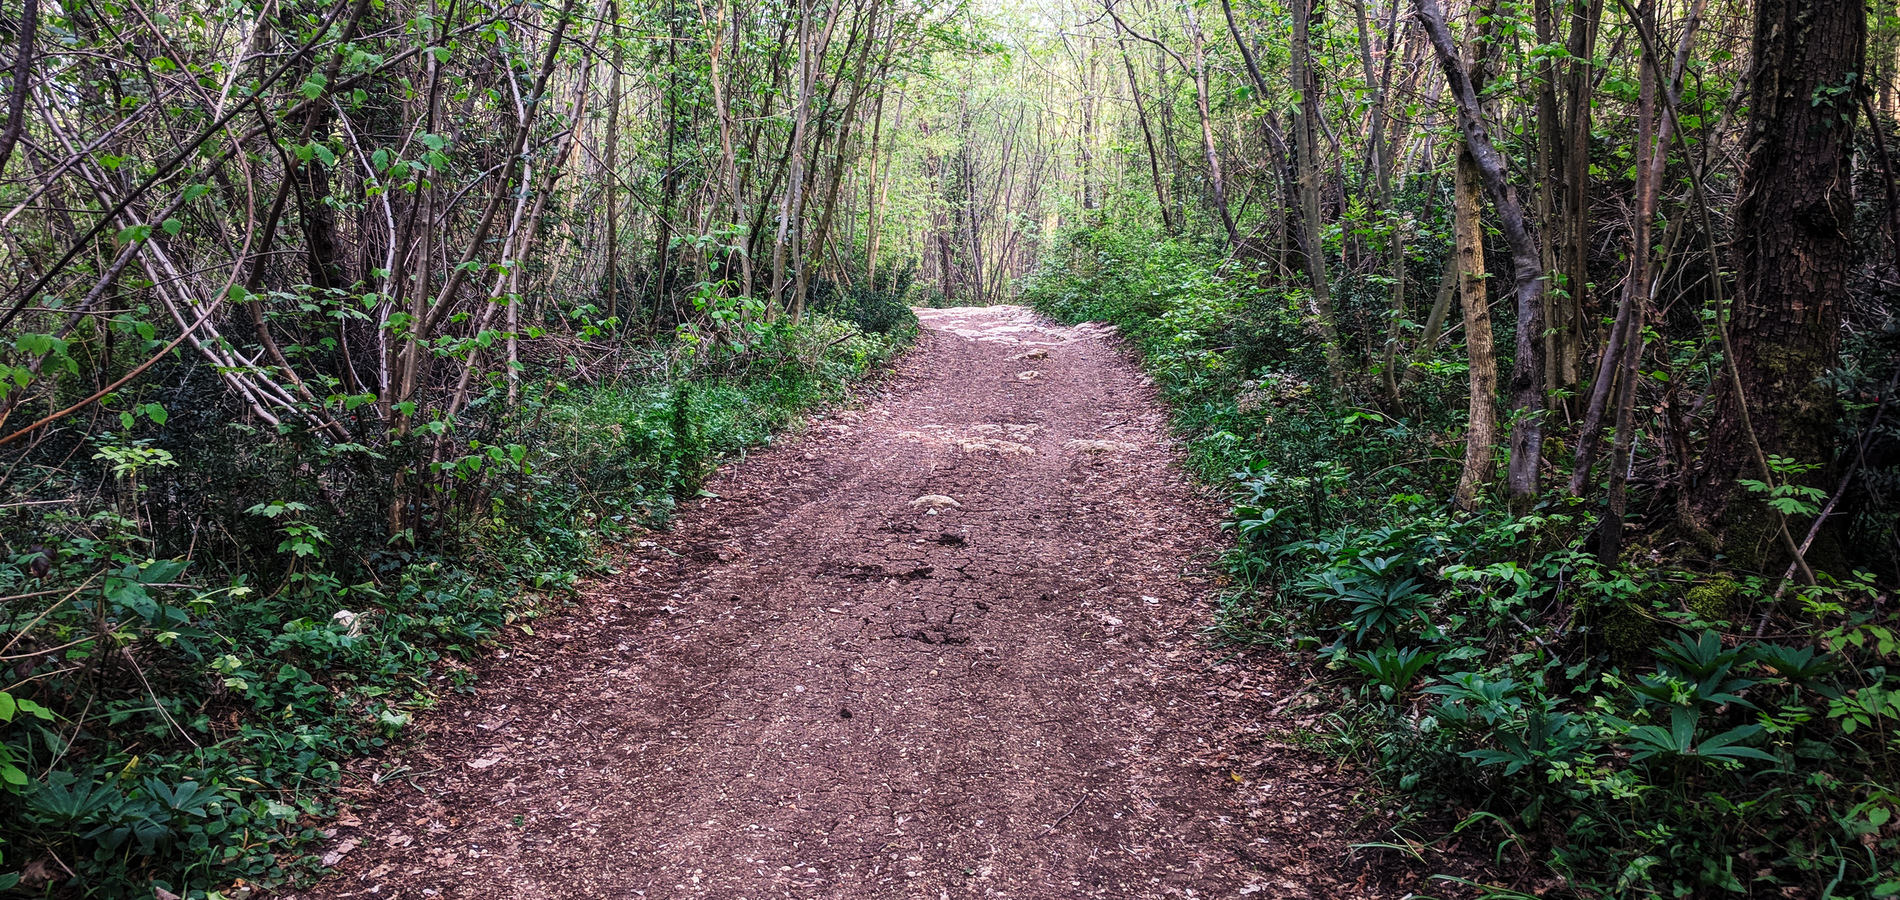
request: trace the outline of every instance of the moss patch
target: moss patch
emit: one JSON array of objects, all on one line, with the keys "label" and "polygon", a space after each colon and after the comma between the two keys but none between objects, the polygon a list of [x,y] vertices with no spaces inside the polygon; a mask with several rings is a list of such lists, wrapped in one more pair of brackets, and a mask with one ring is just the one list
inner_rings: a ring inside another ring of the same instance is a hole
[{"label": "moss patch", "polygon": [[1705,622],[1726,621],[1732,614],[1733,604],[1740,587],[1736,581],[1726,576],[1718,576],[1689,588],[1684,599],[1687,610]]}]

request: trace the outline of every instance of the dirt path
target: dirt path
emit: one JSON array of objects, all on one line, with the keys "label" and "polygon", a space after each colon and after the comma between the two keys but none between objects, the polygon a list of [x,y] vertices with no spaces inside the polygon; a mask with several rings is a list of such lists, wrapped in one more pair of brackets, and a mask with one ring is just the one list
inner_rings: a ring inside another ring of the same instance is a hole
[{"label": "dirt path", "polygon": [[631,897],[803,898],[1397,896],[1405,886],[1344,859],[1356,820],[1345,805],[1359,781],[1271,738],[1290,686],[1260,680],[1264,663],[1225,664],[1196,638],[1207,619],[1217,511],[1177,472],[1163,414],[1144,378],[1099,329],[1050,327],[1019,308],[923,311],[926,334],[881,398],[726,470],[671,532],[643,546],[580,610],[503,653],[485,670],[478,695],[432,714],[429,738],[405,760],[418,775],[386,782],[340,823],[335,874],[308,897],[626,898]]}]

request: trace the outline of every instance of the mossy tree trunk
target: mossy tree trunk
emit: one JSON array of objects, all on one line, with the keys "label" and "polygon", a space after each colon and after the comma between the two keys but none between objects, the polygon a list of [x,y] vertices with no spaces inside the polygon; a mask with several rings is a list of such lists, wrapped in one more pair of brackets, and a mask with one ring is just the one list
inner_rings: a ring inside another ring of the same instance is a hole
[{"label": "mossy tree trunk", "polygon": [[1498,426],[1497,407],[1498,376],[1487,296],[1479,178],[1468,150],[1458,151],[1453,195],[1455,249],[1458,271],[1458,291],[1464,318],[1469,366],[1469,412],[1463,466],[1454,497],[1455,505],[1468,510],[1476,505],[1479,494],[1494,477]]},{"label": "mossy tree trunk", "polygon": [[1764,562],[1752,549],[1773,546],[1765,536],[1776,528],[1764,503],[1744,496],[1738,480],[1765,478],[1756,452],[1824,466],[1833,462],[1837,411],[1833,392],[1819,380],[1837,360],[1846,281],[1852,255],[1853,202],[1850,180],[1857,95],[1865,89],[1866,8],[1862,0],[1758,0],[1753,46],[1758,72],[1751,91],[1746,163],[1736,215],[1735,240],[1736,297],[1727,322],[1737,378],[1719,384],[1710,442],[1695,493],[1694,510],[1703,521],[1731,534],[1730,560],[1750,569]]}]

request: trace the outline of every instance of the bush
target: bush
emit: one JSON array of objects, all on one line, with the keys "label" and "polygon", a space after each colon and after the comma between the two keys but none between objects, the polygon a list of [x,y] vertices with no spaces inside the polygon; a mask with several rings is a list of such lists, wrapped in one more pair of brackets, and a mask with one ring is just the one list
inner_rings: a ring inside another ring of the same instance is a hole
[{"label": "bush", "polygon": [[[555,381],[526,386],[528,401],[506,416],[475,403],[470,417],[493,416],[473,440],[434,463],[453,487],[436,501],[447,510],[425,540],[385,547],[362,539],[389,510],[359,508],[337,491],[385,462],[344,446],[297,460],[288,440],[246,440],[243,425],[186,440],[150,423],[56,457],[30,456],[8,485],[34,485],[0,501],[9,520],[0,571],[9,679],[0,696],[0,855],[0,886],[48,890],[47,879],[94,894],[150,897],[157,888],[194,898],[237,880],[272,885],[312,868],[302,850],[334,807],[341,763],[401,739],[412,717],[470,679],[468,663],[504,628],[522,629],[560,604],[606,547],[638,526],[663,526],[677,497],[692,495],[719,459],[770,439],[806,409],[843,398],[849,384],[885,363],[910,337],[900,323],[881,335],[817,315],[803,323],[759,328],[744,342],[699,343],[684,357],[654,356],[631,375],[591,386]],[[238,509],[200,496],[199,475],[246,484],[244,496],[279,497]]]},{"label": "bush", "polygon": [[1196,473],[1232,488],[1234,545],[1225,558],[1238,589],[1225,600],[1215,632],[1229,642],[1282,645],[1326,679],[1340,708],[1339,751],[1361,756],[1396,795],[1394,813],[1445,832],[1480,827],[1550,866],[1581,896],[1900,896],[1900,640],[1890,598],[1865,574],[1788,592],[1762,578],[1674,569],[1659,555],[1604,568],[1585,549],[1595,511],[1571,499],[1551,497],[1527,515],[1455,512],[1445,500],[1457,478],[1463,370],[1455,358],[1434,366],[1401,412],[1363,407],[1326,393],[1323,363],[1300,318],[1301,296],[1204,249],[1135,232],[1104,230],[1070,234],[1026,292],[1035,307],[1060,319],[1113,322],[1137,347],[1171,405]]}]

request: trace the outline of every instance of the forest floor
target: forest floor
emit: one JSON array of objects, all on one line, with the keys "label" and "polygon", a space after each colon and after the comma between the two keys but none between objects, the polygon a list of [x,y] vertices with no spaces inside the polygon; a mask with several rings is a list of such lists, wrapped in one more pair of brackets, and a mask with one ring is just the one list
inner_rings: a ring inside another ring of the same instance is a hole
[{"label": "forest floor", "polygon": [[920,311],[925,334],[873,396],[723,470],[667,532],[638,543],[571,613],[542,621],[485,662],[477,690],[422,717],[426,735],[395,758],[364,762],[345,781],[354,804],[342,814],[325,860],[336,870],[303,897],[513,898],[1394,897],[1435,887],[1393,852],[1350,850],[1351,843],[1393,839],[1365,805],[1366,779],[1293,738],[1320,710],[1304,679],[1275,650],[1241,654],[1206,643],[1221,548],[1219,499],[1189,483],[1151,385],[1104,327],[1055,328],[1020,307]]}]

